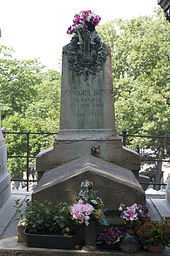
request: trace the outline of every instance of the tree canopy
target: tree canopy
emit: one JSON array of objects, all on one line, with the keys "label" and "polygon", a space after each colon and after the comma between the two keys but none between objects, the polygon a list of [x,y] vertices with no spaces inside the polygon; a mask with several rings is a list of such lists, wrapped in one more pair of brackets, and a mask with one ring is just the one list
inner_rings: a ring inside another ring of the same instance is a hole
[{"label": "tree canopy", "polygon": [[169,134],[170,129],[170,25],[160,13],[158,13],[151,17],[141,17],[125,21],[121,20],[117,20],[106,24],[101,27],[99,31],[105,42],[111,47],[112,53],[113,87],[115,101],[117,125],[119,132],[125,129],[134,134],[161,135]]},{"label": "tree canopy", "polygon": [[[13,57],[13,50],[3,45],[0,45],[0,105],[4,107],[1,112],[3,120],[3,125],[8,131],[23,132],[31,131],[29,132],[57,132],[58,128],[59,120],[60,84],[60,73],[54,70],[46,70],[42,64],[35,59],[29,60],[19,60]],[[26,135],[12,134],[7,136],[8,147],[9,155],[21,155],[26,156]],[[44,148],[48,147],[51,143],[51,138],[44,136],[38,137],[35,135],[30,136],[30,154],[34,155]],[[12,176],[21,177],[23,171],[26,167],[26,158],[17,159],[15,158],[10,158],[8,162]]]},{"label": "tree canopy", "polygon": [[159,172],[157,183],[160,183],[161,173],[161,160],[170,154],[170,132],[170,46],[170,25],[165,19],[161,12],[157,12],[151,17],[141,17],[128,20],[117,20],[108,23],[102,26],[99,31],[104,41],[110,46],[112,53],[112,64],[113,86],[117,127],[119,132],[127,130],[129,134],[145,135],[150,136],[167,136],[167,140],[160,138],[156,139],[148,138],[131,137],[132,148],[140,144],[140,147],[149,148],[153,151],[158,162],[156,162],[158,172]]}]

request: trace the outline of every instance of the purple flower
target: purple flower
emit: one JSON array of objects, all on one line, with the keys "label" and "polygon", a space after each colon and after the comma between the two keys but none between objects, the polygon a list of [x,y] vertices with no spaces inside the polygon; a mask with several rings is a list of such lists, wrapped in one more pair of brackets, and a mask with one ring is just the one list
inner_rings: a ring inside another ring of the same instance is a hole
[{"label": "purple flower", "polygon": [[101,19],[101,17],[97,15],[93,17],[92,22],[94,26],[97,26]]},{"label": "purple flower", "polygon": [[[101,19],[102,18],[98,15],[97,15],[90,10],[86,10],[82,11],[78,14],[75,15],[73,19],[73,24],[68,28],[67,33],[70,34],[76,33],[81,27],[84,31],[87,31],[90,26],[89,27],[89,22],[95,28],[99,23]],[[88,23],[88,27],[87,25]]]},{"label": "purple flower", "polygon": [[80,25],[78,24],[83,24],[83,18],[79,15],[75,15],[73,20],[73,24]]},{"label": "purple flower", "polygon": [[75,27],[73,25],[71,26],[67,29],[67,34],[71,34],[75,32]]},{"label": "purple flower", "polygon": [[97,241],[103,244],[110,245],[112,245],[119,242],[121,238],[124,234],[124,232],[118,228],[117,227],[115,228],[111,227],[109,228],[105,228],[103,232],[101,232],[97,238]]},{"label": "purple flower", "polygon": [[141,204],[138,204],[137,210],[139,219],[147,218],[148,216],[148,208],[145,206]]},{"label": "purple flower", "polygon": [[83,18],[85,20],[87,20],[89,16],[93,16],[91,15],[93,14],[91,10],[87,10],[85,11],[81,11],[80,14]]},{"label": "purple flower", "polygon": [[126,210],[124,210],[121,216],[124,220],[129,221],[133,221],[138,219],[138,217],[135,209],[131,207],[127,207]]},{"label": "purple flower", "polygon": [[94,209],[94,208],[91,204],[87,203],[86,204],[83,200],[79,200],[78,203],[73,204],[73,206],[71,206],[70,212],[72,216],[73,219],[78,220],[79,223],[85,223],[85,225],[88,225],[89,223],[90,216],[89,218],[89,216],[93,213]]},{"label": "purple flower", "polygon": [[143,218],[147,217],[148,215],[148,211],[146,207],[140,204],[138,204],[134,203],[133,205],[129,206],[126,207],[125,205],[121,205],[119,208],[119,209],[121,212],[121,213],[120,217],[126,221],[131,221],[129,222],[133,221],[140,220]]}]

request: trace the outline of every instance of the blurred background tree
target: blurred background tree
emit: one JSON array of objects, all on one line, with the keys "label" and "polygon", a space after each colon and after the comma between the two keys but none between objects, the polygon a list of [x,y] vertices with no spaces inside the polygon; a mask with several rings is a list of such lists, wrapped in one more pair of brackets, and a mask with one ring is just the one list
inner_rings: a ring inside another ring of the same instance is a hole
[{"label": "blurred background tree", "polygon": [[[30,60],[19,60],[13,57],[13,50],[3,45],[0,45],[0,105],[6,107],[1,110],[2,119],[1,123],[8,131],[25,132],[57,132],[59,123],[59,113],[60,91],[60,73],[54,70],[46,70],[44,66],[36,59]],[[26,134],[21,135],[17,134],[9,134],[7,137],[9,155],[18,156],[26,156],[27,150]],[[30,154],[35,155],[43,149],[49,147],[52,143],[52,137],[31,135],[30,138]],[[22,178],[23,173],[26,169],[26,158],[17,159],[13,157],[14,158],[9,158],[8,165],[12,178]]]},{"label": "blurred background tree", "polygon": [[110,46],[112,53],[113,90],[114,94],[117,128],[119,132],[127,130],[129,134],[147,135],[154,136],[167,136],[167,139],[135,138],[131,137],[129,142],[134,149],[138,144],[143,148],[150,148],[154,157],[159,161],[155,161],[157,173],[155,182],[159,184],[162,173],[161,171],[162,165],[161,159],[170,156],[169,146],[170,146],[168,135],[170,130],[170,25],[160,10],[151,17],[141,17],[129,20],[116,20],[103,25],[99,28],[99,32],[106,43]]}]

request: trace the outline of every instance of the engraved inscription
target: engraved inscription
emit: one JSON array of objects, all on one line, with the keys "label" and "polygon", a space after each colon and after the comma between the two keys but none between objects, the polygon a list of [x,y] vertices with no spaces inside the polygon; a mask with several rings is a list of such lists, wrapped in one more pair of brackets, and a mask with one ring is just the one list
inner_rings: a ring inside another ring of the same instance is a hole
[{"label": "engraved inscription", "polygon": [[98,88],[83,88],[79,88],[73,89],[69,91],[71,101],[70,102],[70,106],[72,114],[75,118],[76,128],[81,129],[98,129],[103,128],[103,121],[104,101],[104,96],[105,90]]}]

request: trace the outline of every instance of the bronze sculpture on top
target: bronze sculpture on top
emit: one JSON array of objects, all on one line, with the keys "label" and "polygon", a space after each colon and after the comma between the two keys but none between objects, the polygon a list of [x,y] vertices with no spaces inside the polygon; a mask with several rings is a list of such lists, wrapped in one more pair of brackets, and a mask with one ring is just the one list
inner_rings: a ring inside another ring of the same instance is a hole
[{"label": "bronze sculpture on top", "polygon": [[105,63],[107,55],[108,55],[108,50],[106,46],[101,40],[99,36],[95,30],[95,28],[91,29],[86,31],[81,30],[76,34],[72,37],[71,41],[68,47],[66,48],[64,53],[68,55],[68,61],[70,70],[71,70],[79,74],[83,74],[83,79],[88,80],[89,73],[95,76],[97,72],[101,71],[104,63]]},{"label": "bronze sculpture on top", "polygon": [[100,22],[100,17],[88,10],[74,16],[73,25],[69,27],[68,34],[74,34],[69,44],[63,47],[62,66],[61,99],[60,127],[59,132],[55,139],[54,148],[39,153],[37,157],[37,168],[40,179],[38,185],[33,194],[33,199],[41,200],[62,201],[74,202],[74,197],[81,182],[87,179],[94,182],[96,188],[105,203],[106,207],[117,208],[120,203],[130,204],[144,201],[144,192],[138,181],[138,174],[140,167],[140,159],[138,154],[122,146],[122,139],[117,135],[115,127],[112,82],[111,52],[107,45],[102,42],[94,27]]}]

